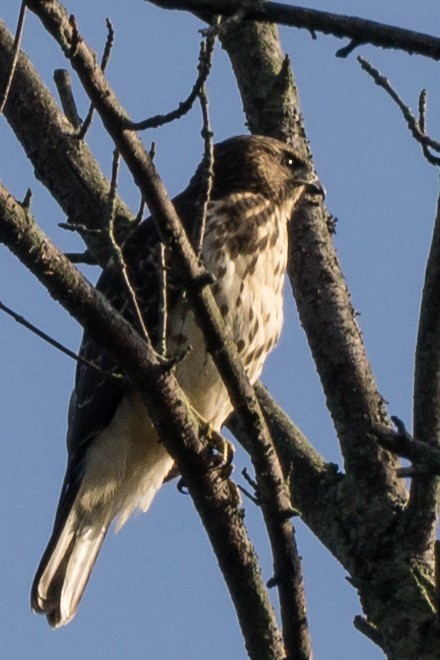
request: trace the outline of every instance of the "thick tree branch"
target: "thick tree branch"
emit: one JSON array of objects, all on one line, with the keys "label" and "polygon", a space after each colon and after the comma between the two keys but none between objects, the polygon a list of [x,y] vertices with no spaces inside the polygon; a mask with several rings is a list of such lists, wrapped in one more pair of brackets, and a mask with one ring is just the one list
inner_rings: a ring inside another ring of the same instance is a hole
[{"label": "thick tree branch", "polygon": [[[399,465],[395,458],[385,454],[368,434],[375,426],[384,425],[387,419],[383,400],[377,389],[345,282],[340,268],[328,225],[328,214],[323,207],[305,203],[289,226],[290,253],[289,273],[298,309],[323,386],[344,455],[347,474],[351,479],[362,510],[372,498],[390,497],[391,504],[403,496],[403,486],[397,478],[395,472]],[[296,88],[287,63],[282,54],[275,26],[245,22],[238,25],[221,36],[223,45],[230,56],[240,89],[249,125],[253,132],[273,135],[291,142],[305,153],[310,153],[306,140]],[[372,518],[371,524],[377,527],[377,520]]]},{"label": "thick tree branch", "polygon": [[[319,520],[319,510],[329,503],[329,530],[324,542],[350,573],[352,583],[358,590],[365,613],[383,636],[385,650],[392,658],[433,658],[438,655],[439,647],[432,604],[427,591],[432,576],[419,577],[416,558],[409,559],[407,550],[401,548],[396,529],[405,500],[403,484],[396,477],[399,461],[374,447],[375,439],[368,436],[377,423],[388,422],[383,401],[378,391],[369,365],[356,319],[332,244],[329,217],[323,208],[308,205],[291,222],[291,277],[299,311],[325,391],[329,408],[335,423],[344,453],[347,475],[328,474],[315,494],[315,500],[296,505],[311,516],[305,521],[313,529],[324,529],[325,519]],[[300,116],[296,91],[283,71],[283,60],[273,26],[243,22],[220,37],[232,59],[249,123],[253,131],[261,133],[271,126],[269,114],[282,118],[284,138],[296,142],[303,140],[303,128],[288,123]],[[263,72],[256,87],[246,83],[246,76],[256,81],[255,69]],[[277,96],[274,91],[281,77],[285,82],[283,93]],[[301,476],[298,470],[292,474],[291,489]],[[294,103],[294,108],[286,106],[286,102]],[[299,488],[294,491],[301,497]]]},{"label": "thick tree branch", "polygon": [[[86,225],[92,228],[103,228],[106,217],[105,210],[109,193],[110,185],[90,151],[83,141],[77,139],[74,128],[59,109],[51,94],[26,56],[22,52],[18,59],[13,82],[4,111],[6,118],[33,165],[36,177],[46,186],[68,217],[69,222]],[[4,23],[0,20],[0,90],[4,86],[9,72],[14,40]],[[83,237],[89,248],[98,257],[101,264],[105,264],[108,258],[108,246],[99,234],[85,233]],[[116,199],[116,220],[119,236],[132,225],[134,218],[124,203]]]},{"label": "thick tree branch", "polygon": [[91,333],[95,336],[118,363],[121,370],[140,388],[149,411],[158,429],[166,429],[166,433],[160,434],[166,447],[176,461],[209,536],[235,605],[249,654],[252,658],[277,660],[283,656],[283,649],[274,614],[262,582],[259,566],[243,525],[243,515],[239,508],[234,486],[228,481],[219,480],[209,468],[206,443],[198,438],[203,435],[196,418],[190,413],[185,399],[172,373],[132,328],[87,281],[37,226],[27,211],[10,196],[4,187],[0,185],[0,240],[10,248],[23,264],[31,270],[54,298]]},{"label": "thick tree branch", "polygon": [[273,2],[255,2],[251,0],[147,0],[165,9],[184,10],[206,17],[215,14],[230,16],[242,12],[247,20],[266,22],[307,29],[313,33],[320,32],[333,35],[339,38],[349,38],[352,42],[349,49],[345,49],[340,55],[348,54],[358,45],[367,43],[384,48],[398,49],[412,54],[416,53],[436,60],[440,60],[440,39],[434,36],[379,23],[374,21]]}]

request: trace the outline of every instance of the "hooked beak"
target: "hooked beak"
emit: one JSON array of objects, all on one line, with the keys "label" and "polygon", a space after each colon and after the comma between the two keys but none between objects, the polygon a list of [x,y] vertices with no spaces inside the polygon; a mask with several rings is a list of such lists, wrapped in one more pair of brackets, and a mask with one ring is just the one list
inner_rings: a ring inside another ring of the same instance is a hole
[{"label": "hooked beak", "polygon": [[317,177],[309,179],[299,179],[294,182],[298,185],[302,185],[305,187],[305,191],[311,194],[316,195],[320,195],[324,200],[326,196],[326,190]]},{"label": "hooked beak", "polygon": [[318,195],[322,196],[323,200],[325,199],[326,195],[326,190],[324,186],[323,186],[318,178],[317,178],[305,183],[305,185],[307,192]]}]

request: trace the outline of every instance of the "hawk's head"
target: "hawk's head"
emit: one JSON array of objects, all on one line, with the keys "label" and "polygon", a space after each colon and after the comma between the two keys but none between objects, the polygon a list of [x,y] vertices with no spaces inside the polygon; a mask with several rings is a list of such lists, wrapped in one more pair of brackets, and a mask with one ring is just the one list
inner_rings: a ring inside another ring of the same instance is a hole
[{"label": "hawk's head", "polygon": [[292,147],[275,139],[256,135],[234,137],[216,145],[214,151],[214,184],[211,198],[215,200],[234,193],[247,192],[258,193],[276,203],[281,203],[287,198],[296,197],[295,192],[301,193],[305,187],[316,193],[323,194],[323,189],[311,167],[303,157]]}]

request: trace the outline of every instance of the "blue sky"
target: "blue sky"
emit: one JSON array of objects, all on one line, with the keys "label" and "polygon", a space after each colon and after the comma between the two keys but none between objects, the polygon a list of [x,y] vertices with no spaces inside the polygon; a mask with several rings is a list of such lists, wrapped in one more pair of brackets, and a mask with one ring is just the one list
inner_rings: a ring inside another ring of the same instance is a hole
[{"label": "blue sky", "polygon": [[[205,535],[188,496],[180,495],[172,483],[163,489],[147,516],[134,517],[118,535],[108,535],[75,620],[55,633],[29,609],[29,590],[33,575],[49,535],[65,467],[66,414],[75,364],[0,314],[0,434],[3,449],[0,487],[3,527],[0,543],[0,617],[3,623],[0,657],[22,660],[149,658],[163,660],[179,657],[194,659],[246,658],[234,613]],[[391,411],[411,425],[413,360],[420,297],[438,190],[438,173],[423,160],[395,106],[360,68],[353,54],[347,61],[333,57],[343,41],[319,35],[315,42],[305,30],[281,29],[282,44],[292,59],[317,170],[328,191],[328,208],[338,218],[336,243],[380,389]],[[164,12],[140,0],[127,2],[72,0],[68,6],[91,46],[101,51],[105,38],[105,16],[113,19],[117,37],[107,75],[122,101],[136,120],[172,108],[185,96],[194,81],[201,23],[185,13]],[[316,660],[375,660],[383,655],[352,627],[352,618],[362,610],[340,567],[299,520],[298,541],[303,558],[311,628]],[[341,462],[335,435],[325,407],[322,392],[290,293],[286,291],[286,325],[280,346],[268,362],[263,381],[328,461]],[[0,248],[0,299],[72,349],[79,345],[81,330],[4,248]],[[56,228],[64,215],[33,177],[31,168],[3,117],[0,121],[0,179],[20,199],[30,185],[33,191],[32,209],[38,221],[64,250],[80,249],[79,240]],[[430,60],[366,46],[357,50],[388,76],[406,101],[416,109],[420,88],[428,89],[428,125],[433,136],[440,135],[438,64]],[[156,163],[173,196],[185,186],[202,154],[198,108],[181,121],[144,136],[146,143],[157,141]],[[358,15],[438,35],[440,27],[440,11],[435,1],[390,3],[333,0],[319,3],[321,9]],[[208,89],[215,140],[246,132],[240,101],[226,55],[217,47]],[[28,15],[23,45],[51,89],[53,69],[66,66],[62,54],[32,15]],[[108,176],[111,168],[112,146],[96,118],[87,140]],[[269,579],[271,567],[265,534],[254,506],[246,502],[246,519]],[[134,211],[139,198],[127,172],[121,171],[120,193]],[[14,30],[19,2],[2,0],[0,15]],[[81,115],[85,115],[88,104],[78,85],[74,86]],[[238,451],[236,475],[248,461]],[[90,279],[97,278],[95,269],[84,270]]]}]

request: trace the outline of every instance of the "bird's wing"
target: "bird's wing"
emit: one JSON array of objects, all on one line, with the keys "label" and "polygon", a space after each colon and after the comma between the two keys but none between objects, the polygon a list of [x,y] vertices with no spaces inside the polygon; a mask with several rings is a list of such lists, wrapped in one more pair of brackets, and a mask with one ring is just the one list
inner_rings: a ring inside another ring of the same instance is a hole
[{"label": "bird's wing", "polygon": [[[76,372],[75,386],[72,396],[69,411],[69,424],[67,440],[70,460],[78,466],[90,441],[110,423],[124,394],[128,386],[79,362]],[[160,239],[153,221],[149,218],[141,223],[130,235],[123,246],[124,258],[130,283],[135,293],[136,300],[153,346],[157,347],[161,339],[163,315],[163,268]],[[97,283],[97,288],[122,315],[136,327],[135,315],[119,268],[112,264],[105,268]],[[116,363],[89,332],[85,332],[79,354],[105,371],[114,373],[118,371]],[[194,215],[194,199],[198,199],[194,192],[194,187],[190,186],[173,201],[184,226],[192,233],[192,222]],[[166,303],[168,313],[173,308],[183,291],[180,283],[167,264],[166,277],[167,284]]]}]

